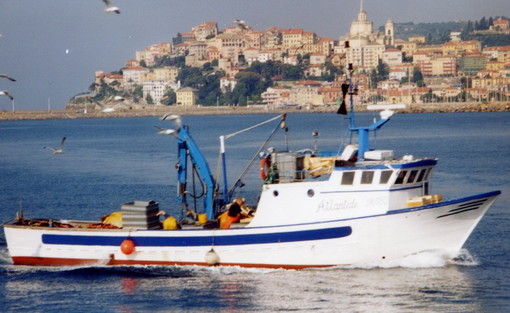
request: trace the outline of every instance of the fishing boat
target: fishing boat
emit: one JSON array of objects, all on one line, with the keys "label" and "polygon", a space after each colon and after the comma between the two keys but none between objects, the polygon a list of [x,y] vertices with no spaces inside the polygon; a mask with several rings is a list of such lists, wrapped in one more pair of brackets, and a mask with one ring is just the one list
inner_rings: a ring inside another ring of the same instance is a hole
[{"label": "fishing boat", "polygon": [[[54,266],[112,265],[169,265],[230,266],[295,269],[341,266],[361,266],[365,264],[390,262],[429,252],[438,253],[448,259],[457,257],[467,239],[500,193],[495,191],[453,199],[449,199],[439,194],[431,194],[431,173],[439,160],[435,158],[406,155],[396,157],[392,150],[379,150],[371,148],[369,135],[384,126],[401,106],[397,105],[373,106],[369,109],[380,110],[379,117],[370,125],[361,127],[356,124],[353,100],[355,89],[351,83],[342,85],[343,99],[350,99],[350,109],[347,113],[345,100],[340,104],[337,114],[348,115],[349,123],[344,142],[337,152],[317,151],[317,147],[294,151],[266,147],[275,132],[285,131],[286,115],[280,115],[265,122],[276,124],[273,131],[250,162],[260,165],[261,186],[258,200],[251,208],[256,212],[250,218],[234,223],[228,228],[218,228],[217,217],[234,201],[236,189],[242,185],[241,179],[235,180],[230,189],[227,184],[226,154],[224,140],[238,133],[220,137],[220,162],[223,166],[222,180],[212,175],[208,163],[191,135],[189,126],[184,124],[179,116],[165,115],[162,119],[172,122],[172,127],[159,129],[159,133],[168,135],[176,139],[178,148],[177,181],[177,206],[194,214],[182,220],[170,217],[160,222],[160,210],[157,201],[132,201],[121,205],[121,211],[113,214],[101,221],[80,221],[60,219],[29,219],[19,212],[13,220],[3,224],[9,253],[15,265]],[[204,191],[200,211],[189,209],[190,193],[188,181],[191,172],[198,175]]]}]

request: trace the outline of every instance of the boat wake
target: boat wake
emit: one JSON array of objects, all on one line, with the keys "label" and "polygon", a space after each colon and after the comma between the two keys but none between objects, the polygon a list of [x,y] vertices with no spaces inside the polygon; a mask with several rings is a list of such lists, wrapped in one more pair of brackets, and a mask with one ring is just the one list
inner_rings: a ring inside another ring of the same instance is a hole
[{"label": "boat wake", "polygon": [[213,267],[197,266],[192,265],[186,266],[177,265],[173,266],[149,265],[127,265],[111,266],[101,265],[80,267],[76,266],[48,267],[40,266],[29,266],[13,265],[7,262],[0,267],[1,271],[12,275],[30,275],[43,273],[47,276],[56,275],[84,276],[88,277],[93,276],[116,276],[136,278],[137,277],[166,277],[175,278],[198,277],[210,277],[230,275],[242,273],[263,274],[278,271],[285,271],[282,269],[263,269],[259,268],[255,269],[238,267],[239,266],[217,266]]},{"label": "boat wake", "polygon": [[[198,277],[210,277],[241,274],[265,274],[284,271],[287,270],[279,269],[247,268],[236,266],[219,266],[211,267],[188,265],[190,266],[133,265],[111,266],[101,265],[78,267],[74,266],[54,267],[14,266],[11,261],[6,250],[0,251],[0,268],[2,268],[2,272],[17,276],[23,276],[43,273],[46,275],[54,275],[59,276],[63,275],[78,276],[116,276],[136,278],[137,277],[166,277],[175,278]],[[415,268],[438,268],[452,265],[457,266],[476,266],[480,263],[472,256],[468,250],[462,249],[454,259],[448,258],[443,254],[439,252],[425,252],[409,256],[399,260],[370,263],[354,266],[340,266],[317,269],[309,269],[304,271],[311,271],[346,270],[357,269],[369,270],[374,269]]]},{"label": "boat wake", "polygon": [[451,258],[440,251],[429,251],[418,253],[394,260],[389,261],[385,260],[353,266],[342,266],[334,267],[337,269],[365,269],[396,268],[434,268],[445,267],[450,265],[467,266],[476,266],[480,263],[473,257],[469,251],[465,249],[461,249],[455,258]]},{"label": "boat wake", "polygon": [[8,251],[5,247],[1,247],[3,248],[0,248],[0,266],[10,264],[12,264],[12,261],[9,255]]}]

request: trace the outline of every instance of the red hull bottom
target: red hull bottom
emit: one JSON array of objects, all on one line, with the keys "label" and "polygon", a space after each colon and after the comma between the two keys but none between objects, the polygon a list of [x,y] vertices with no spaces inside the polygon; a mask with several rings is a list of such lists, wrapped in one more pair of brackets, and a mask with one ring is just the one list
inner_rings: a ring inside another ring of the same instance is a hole
[{"label": "red hull bottom", "polygon": [[[106,265],[110,266],[117,265],[153,265],[176,266],[174,265],[183,266],[191,265],[206,266],[212,266],[205,262],[201,263],[183,262],[148,261],[141,261],[119,260],[112,259],[105,263],[105,260],[83,259],[59,258],[22,257],[14,257],[12,258],[14,265],[39,266],[85,266]],[[286,264],[282,265],[272,264],[251,264],[245,263],[241,264],[225,263],[220,263],[215,266],[238,266],[248,268],[261,268],[284,269],[292,269],[296,270],[308,268],[318,268],[331,267],[335,265],[292,265]]]}]

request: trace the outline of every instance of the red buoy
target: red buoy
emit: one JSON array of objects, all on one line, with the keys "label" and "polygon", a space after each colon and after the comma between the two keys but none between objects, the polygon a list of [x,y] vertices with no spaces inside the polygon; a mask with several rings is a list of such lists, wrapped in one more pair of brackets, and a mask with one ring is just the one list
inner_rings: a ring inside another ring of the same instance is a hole
[{"label": "red buoy", "polygon": [[127,255],[128,255],[134,252],[135,250],[135,245],[133,241],[129,239],[125,239],[121,244],[120,246],[121,252]]}]

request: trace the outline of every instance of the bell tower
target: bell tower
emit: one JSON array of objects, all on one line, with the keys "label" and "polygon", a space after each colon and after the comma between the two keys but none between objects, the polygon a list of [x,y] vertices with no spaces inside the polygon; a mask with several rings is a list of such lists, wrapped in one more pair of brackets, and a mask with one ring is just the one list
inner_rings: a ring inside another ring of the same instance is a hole
[{"label": "bell tower", "polygon": [[394,46],[394,41],[395,35],[394,37],[395,31],[395,27],[394,22],[390,19],[386,22],[385,27],[384,40],[384,44],[387,46]]}]

